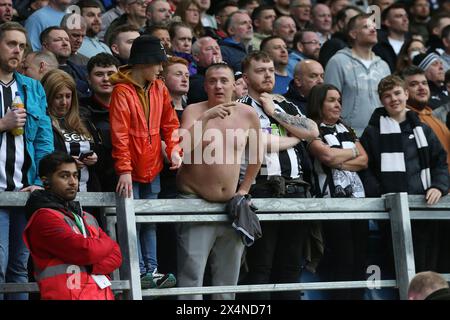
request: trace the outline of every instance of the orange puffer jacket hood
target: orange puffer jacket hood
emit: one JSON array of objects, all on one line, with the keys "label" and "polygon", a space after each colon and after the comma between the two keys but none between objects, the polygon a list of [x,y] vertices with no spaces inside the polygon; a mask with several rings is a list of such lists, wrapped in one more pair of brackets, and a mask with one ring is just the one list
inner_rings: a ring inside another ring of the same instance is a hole
[{"label": "orange puffer jacket hood", "polygon": [[175,111],[172,105],[168,89],[162,80],[157,79],[145,87],[139,86],[130,76],[130,66],[120,67],[118,72],[111,77],[111,81],[115,85],[112,95],[110,107],[110,120],[112,144],[113,148],[112,155],[115,161],[115,170],[118,175],[131,173],[133,182],[150,183],[159,173],[163,167],[163,158],[161,150],[161,132],[166,145],[166,154],[170,156],[175,149],[181,156],[178,134],[179,122]]}]

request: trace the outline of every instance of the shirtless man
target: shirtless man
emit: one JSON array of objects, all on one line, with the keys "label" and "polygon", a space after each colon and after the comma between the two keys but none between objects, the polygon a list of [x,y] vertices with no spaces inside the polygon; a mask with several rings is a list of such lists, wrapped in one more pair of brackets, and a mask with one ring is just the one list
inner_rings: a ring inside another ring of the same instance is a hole
[{"label": "shirtless man", "polygon": [[[216,64],[209,67],[205,75],[205,89],[209,100],[188,106],[183,113],[180,132],[184,154],[184,162],[179,171],[177,178],[177,185],[182,198],[200,198],[214,202],[227,202],[236,194],[247,194],[253,181],[259,170],[262,158],[259,138],[260,126],[256,113],[248,106],[232,101],[235,83],[232,69],[227,64]],[[244,248],[242,241],[230,223],[205,224],[201,223],[183,223],[178,228],[178,283],[180,287],[193,287],[202,285],[204,272],[207,260],[211,254],[212,285],[236,285],[238,280],[241,258]],[[255,144],[248,149],[255,150],[256,156],[249,155],[254,161],[247,167],[243,180],[239,183],[240,165],[241,159],[248,143]],[[234,294],[215,294],[212,299],[234,299]],[[201,295],[180,296],[180,299],[202,299]]]}]

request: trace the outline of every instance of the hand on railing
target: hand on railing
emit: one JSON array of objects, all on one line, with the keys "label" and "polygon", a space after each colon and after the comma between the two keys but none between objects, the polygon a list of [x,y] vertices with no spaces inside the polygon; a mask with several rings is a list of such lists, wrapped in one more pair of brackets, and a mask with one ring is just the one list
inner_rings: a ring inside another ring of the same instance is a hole
[{"label": "hand on railing", "polygon": [[435,204],[439,201],[442,196],[442,195],[441,191],[436,188],[431,188],[427,190],[425,200],[426,198],[427,204],[431,205]]}]

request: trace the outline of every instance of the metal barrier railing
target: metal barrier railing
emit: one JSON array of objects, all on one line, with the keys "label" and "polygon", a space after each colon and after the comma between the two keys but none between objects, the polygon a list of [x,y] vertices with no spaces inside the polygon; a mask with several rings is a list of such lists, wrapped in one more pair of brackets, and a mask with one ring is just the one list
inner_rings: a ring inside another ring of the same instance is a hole
[{"label": "metal barrier railing", "polygon": [[[450,196],[444,197],[437,205],[431,206],[426,205],[422,196],[409,196],[405,193],[386,195],[382,198],[344,199],[283,199],[276,198],[266,199],[252,199],[258,208],[258,216],[261,221],[312,220],[391,220],[391,225],[396,271],[396,280],[384,280],[377,283],[377,287],[398,287],[401,299],[406,299],[408,285],[415,273],[410,221],[409,200],[411,202],[415,219],[450,219]],[[211,203],[201,200],[172,199],[174,200],[133,200],[135,222],[142,223],[150,223],[221,222],[228,221],[228,217],[224,213],[224,204]],[[214,287],[186,288],[152,289],[140,291],[140,296],[134,296],[139,299],[143,296],[157,296],[241,292],[282,291],[322,289],[363,288],[367,287],[367,281],[347,281],[339,283],[338,287],[325,282],[307,283],[277,284]],[[108,224],[112,231],[115,223],[114,216],[108,216]],[[118,199],[129,203],[131,199]]]},{"label": "metal barrier railing", "polygon": [[[112,193],[80,193],[77,198],[83,206],[104,208],[108,208],[106,218],[106,228],[108,233],[120,243],[123,257],[123,262],[120,272],[121,281],[113,281],[113,290],[124,290],[126,299],[140,300],[144,296],[163,296],[174,295],[249,292],[363,288],[367,286],[367,281],[320,282],[306,283],[224,286],[208,287],[157,289],[141,290],[140,285],[137,250],[136,223],[148,223],[221,222],[228,221],[228,217],[224,214],[224,204],[211,203],[197,199],[143,200],[124,199]],[[377,287],[398,287],[401,299],[406,299],[408,285],[415,273],[410,220],[415,219],[429,219],[450,220],[450,196],[444,196],[438,204],[429,207],[424,201],[423,196],[409,196],[404,193],[386,195],[381,198],[320,199],[252,199],[258,208],[258,216],[261,221],[312,220],[390,220],[391,224],[396,274],[396,279],[379,281]],[[29,194],[4,192],[0,196],[0,207],[23,206]],[[33,292],[38,290],[36,284],[0,284],[0,292]],[[114,279],[118,279],[120,273],[114,272]],[[114,210],[117,214],[113,215]]]}]

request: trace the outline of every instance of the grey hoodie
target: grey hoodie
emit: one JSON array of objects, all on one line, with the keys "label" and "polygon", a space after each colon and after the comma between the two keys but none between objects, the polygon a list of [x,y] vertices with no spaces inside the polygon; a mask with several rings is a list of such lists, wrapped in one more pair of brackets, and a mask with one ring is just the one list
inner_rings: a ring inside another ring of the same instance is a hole
[{"label": "grey hoodie", "polygon": [[368,124],[370,117],[375,109],[381,106],[377,91],[378,83],[385,77],[391,74],[388,64],[378,56],[375,55],[368,69],[357,57],[353,56],[350,48],[345,48],[338,51],[329,61],[326,67],[324,82],[330,84],[334,85],[342,92],[342,117],[345,123],[354,129],[359,138]]}]

